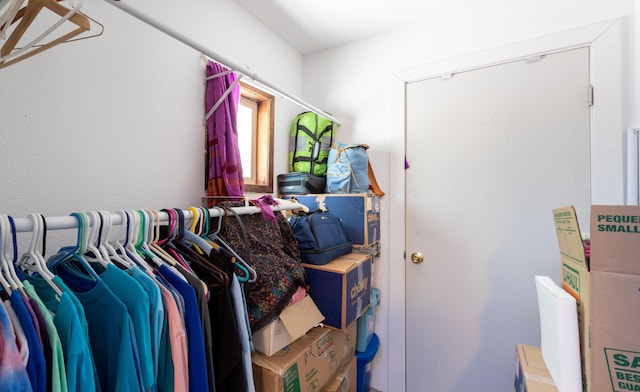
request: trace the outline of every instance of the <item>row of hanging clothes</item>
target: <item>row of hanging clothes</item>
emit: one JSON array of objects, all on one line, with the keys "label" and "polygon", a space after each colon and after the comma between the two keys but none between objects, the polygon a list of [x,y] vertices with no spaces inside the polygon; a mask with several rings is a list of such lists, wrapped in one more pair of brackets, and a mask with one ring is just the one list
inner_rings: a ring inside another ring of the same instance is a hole
[{"label": "row of hanging clothes", "polygon": [[[295,254],[282,264],[277,260],[283,257],[282,229],[287,230],[288,221],[280,214],[236,214],[233,208],[242,205],[231,203],[225,207],[157,210],[123,210],[113,214],[102,211],[70,214],[77,220],[77,242],[46,258],[46,218],[39,214],[29,214],[34,229],[28,251],[17,250],[15,222],[11,216],[0,215],[0,348],[0,391],[254,391],[251,366],[252,332],[277,316],[284,306],[304,296],[304,272]],[[121,220],[120,230],[116,233],[114,220]],[[160,213],[168,216],[166,223],[161,224]],[[259,244],[270,237],[270,245]],[[219,211],[218,217],[212,216],[211,211]],[[186,210],[192,218],[186,219]]]}]

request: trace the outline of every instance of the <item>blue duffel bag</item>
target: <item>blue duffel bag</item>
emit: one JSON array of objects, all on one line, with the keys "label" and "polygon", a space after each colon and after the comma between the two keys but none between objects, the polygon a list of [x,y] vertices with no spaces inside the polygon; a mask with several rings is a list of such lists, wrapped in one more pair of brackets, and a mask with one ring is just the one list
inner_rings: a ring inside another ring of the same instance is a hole
[{"label": "blue duffel bag", "polygon": [[288,219],[295,237],[297,239],[302,261],[309,264],[322,265],[345,254],[352,252],[352,242],[347,235],[344,229],[341,218],[338,217],[328,212],[317,210],[312,212],[301,214]]}]

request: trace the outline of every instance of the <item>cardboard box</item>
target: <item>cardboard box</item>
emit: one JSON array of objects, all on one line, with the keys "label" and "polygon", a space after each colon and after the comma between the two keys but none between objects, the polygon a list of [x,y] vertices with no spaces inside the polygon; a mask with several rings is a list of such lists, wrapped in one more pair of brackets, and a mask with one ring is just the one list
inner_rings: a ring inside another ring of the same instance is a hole
[{"label": "cardboard box", "polygon": [[255,349],[267,355],[272,355],[302,336],[308,331],[322,321],[324,317],[319,310],[311,298],[307,295],[305,298],[287,307],[283,310],[278,318],[253,334],[253,340]]},{"label": "cardboard box", "polygon": [[252,353],[253,376],[256,392],[297,392],[320,391],[330,383],[339,370],[355,356],[356,328],[355,323],[344,331],[321,327],[313,327],[308,333],[271,357],[258,352]]},{"label": "cardboard box", "polygon": [[339,329],[345,329],[366,311],[370,303],[372,256],[364,254],[348,253],[324,265],[313,265],[303,263],[307,276],[307,282],[309,286],[309,294],[325,317],[324,324]]},{"label": "cardboard box", "polygon": [[327,387],[323,392],[357,392],[357,362],[354,356],[341,371],[339,371],[331,383]]},{"label": "cardboard box", "polygon": [[640,231],[640,206],[614,206],[592,205],[590,217],[590,260],[586,259],[575,211],[572,207],[553,210],[561,255],[563,287],[577,299],[579,327],[583,367],[583,390],[591,392],[615,392],[640,391],[640,330],[636,327],[640,316]]},{"label": "cardboard box", "polygon": [[543,359],[541,349],[537,347],[521,344],[516,344],[515,369],[515,380],[514,384],[516,392],[559,392],[556,387]]},{"label": "cardboard box", "polygon": [[299,195],[292,196],[311,210],[324,209],[341,218],[346,232],[353,243],[354,247],[363,246],[369,246],[376,243],[380,240],[380,204],[379,197],[372,194],[365,193],[361,194],[321,194]]}]

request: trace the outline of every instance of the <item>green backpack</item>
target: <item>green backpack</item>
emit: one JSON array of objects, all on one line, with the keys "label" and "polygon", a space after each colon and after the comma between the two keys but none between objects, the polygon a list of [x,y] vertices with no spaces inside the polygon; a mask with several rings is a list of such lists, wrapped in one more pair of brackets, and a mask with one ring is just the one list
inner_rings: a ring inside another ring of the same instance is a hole
[{"label": "green backpack", "polygon": [[296,116],[292,124],[289,142],[289,148],[288,163],[290,172],[302,172],[309,173],[316,176],[324,176],[326,173],[329,150],[333,142],[334,134],[334,122],[312,112],[303,112]]}]

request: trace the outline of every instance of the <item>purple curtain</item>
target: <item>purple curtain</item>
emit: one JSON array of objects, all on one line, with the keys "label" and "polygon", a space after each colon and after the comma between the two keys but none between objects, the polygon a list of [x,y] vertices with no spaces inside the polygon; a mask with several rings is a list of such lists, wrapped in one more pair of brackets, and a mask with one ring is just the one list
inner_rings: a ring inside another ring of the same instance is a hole
[{"label": "purple curtain", "polygon": [[[212,196],[244,196],[244,184],[240,154],[238,146],[237,123],[237,114],[240,95],[240,87],[237,83],[223,101],[206,121],[207,135],[207,156],[208,160],[207,175],[207,195]],[[208,113],[211,109],[230,87],[236,79],[235,73],[231,72],[225,75],[209,79],[206,84],[205,113]],[[220,74],[229,69],[215,62],[209,61],[206,70],[206,76],[209,77]]]}]

